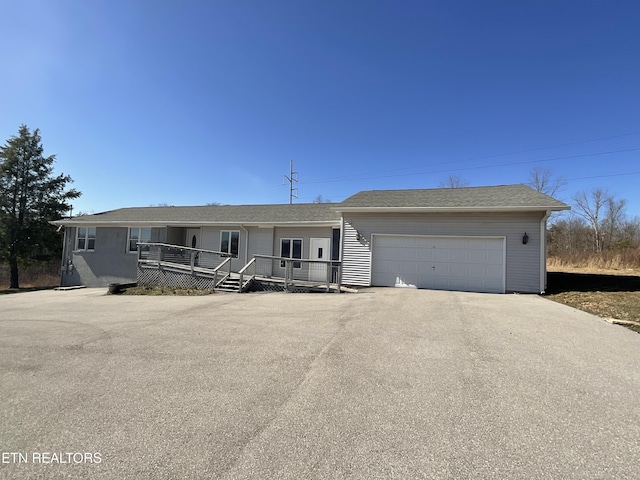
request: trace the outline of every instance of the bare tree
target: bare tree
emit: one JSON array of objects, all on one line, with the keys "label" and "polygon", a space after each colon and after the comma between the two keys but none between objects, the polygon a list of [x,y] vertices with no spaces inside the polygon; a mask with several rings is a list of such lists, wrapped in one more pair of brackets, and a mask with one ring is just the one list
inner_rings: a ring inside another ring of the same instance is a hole
[{"label": "bare tree", "polygon": [[529,172],[529,182],[526,184],[540,192],[553,197],[559,190],[567,184],[566,180],[561,176],[555,177],[550,169],[542,167],[536,167]]},{"label": "bare tree", "polygon": [[320,194],[313,200],[313,203],[317,204],[320,203],[331,203],[333,202],[329,199],[325,198]]},{"label": "bare tree", "polygon": [[446,181],[439,182],[439,188],[461,188],[469,186],[469,182],[468,182],[457,175],[450,175]]},{"label": "bare tree", "polygon": [[606,212],[602,228],[604,238],[603,239],[603,247],[610,248],[617,242],[621,228],[623,225],[626,217],[625,212],[627,201],[626,199],[617,200],[611,195],[606,202]]},{"label": "bare tree", "polygon": [[602,252],[602,223],[605,216],[605,210],[612,196],[605,190],[601,188],[593,188],[590,192],[580,191],[574,196],[575,208],[575,213],[585,219],[591,227],[595,249],[598,253]]},{"label": "bare tree", "polygon": [[615,248],[625,249],[626,248],[640,248],[640,217],[637,216],[632,219],[625,220],[619,227],[616,242],[612,246]]},{"label": "bare tree", "polygon": [[593,250],[593,243],[591,239],[591,228],[583,218],[578,216],[571,212],[566,216],[555,221],[549,228],[548,244],[550,256],[559,256],[569,255]]}]

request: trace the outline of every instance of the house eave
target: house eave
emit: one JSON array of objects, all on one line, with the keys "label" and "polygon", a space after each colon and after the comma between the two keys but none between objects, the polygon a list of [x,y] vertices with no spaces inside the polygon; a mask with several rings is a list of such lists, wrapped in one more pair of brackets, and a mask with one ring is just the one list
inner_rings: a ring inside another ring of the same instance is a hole
[{"label": "house eave", "polygon": [[127,221],[116,220],[110,221],[99,220],[93,221],[88,218],[83,220],[65,219],[48,222],[54,226],[75,227],[79,226],[106,227],[177,227],[238,226],[264,228],[283,227],[339,227],[341,221],[321,221],[259,222],[217,221],[213,222],[207,221]]},{"label": "house eave", "polygon": [[489,207],[484,206],[480,207],[335,207],[335,210],[342,213],[480,213],[511,212],[540,212],[553,211],[570,210],[570,206],[509,206]]}]

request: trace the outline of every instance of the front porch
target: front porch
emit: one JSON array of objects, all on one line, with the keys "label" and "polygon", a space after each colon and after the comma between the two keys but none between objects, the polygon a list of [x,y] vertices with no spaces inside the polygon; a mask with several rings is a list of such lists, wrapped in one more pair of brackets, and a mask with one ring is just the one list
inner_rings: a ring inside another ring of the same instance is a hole
[{"label": "front porch", "polygon": [[341,292],[341,262],[304,259],[296,259],[263,255],[256,255],[243,267],[236,272],[232,268],[232,257],[226,253],[165,243],[138,243],[137,272],[138,285],[149,286],[170,286],[242,293],[253,291],[320,292]]}]

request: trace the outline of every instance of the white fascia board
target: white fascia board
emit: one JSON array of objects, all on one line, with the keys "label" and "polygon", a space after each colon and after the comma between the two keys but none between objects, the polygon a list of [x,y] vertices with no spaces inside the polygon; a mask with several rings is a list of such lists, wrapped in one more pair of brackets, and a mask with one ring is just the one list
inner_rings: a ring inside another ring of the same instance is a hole
[{"label": "white fascia board", "polygon": [[70,227],[78,226],[105,227],[189,227],[212,226],[238,226],[263,228],[284,227],[339,227],[340,221],[329,222],[325,221],[295,222],[217,222],[195,221],[103,221],[98,220],[94,221],[86,220],[79,221],[70,219],[71,220],[59,220],[48,222],[52,225]]},{"label": "white fascia board", "polygon": [[458,213],[481,212],[540,212],[553,211],[570,210],[571,207],[567,205],[566,207],[548,206],[538,206],[524,207],[520,206],[484,207],[348,207],[338,208],[335,210],[345,213],[399,213],[404,212],[408,213],[417,212],[444,213]]},{"label": "white fascia board", "polygon": [[243,223],[244,226],[252,226],[260,228],[287,227],[340,227],[340,219],[335,221],[316,221],[302,222],[298,221],[292,222],[277,222]]}]

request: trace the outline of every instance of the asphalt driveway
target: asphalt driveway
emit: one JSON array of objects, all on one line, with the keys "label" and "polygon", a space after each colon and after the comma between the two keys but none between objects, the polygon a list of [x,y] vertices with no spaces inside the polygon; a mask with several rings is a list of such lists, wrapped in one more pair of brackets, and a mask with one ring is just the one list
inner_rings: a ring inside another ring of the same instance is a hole
[{"label": "asphalt driveway", "polygon": [[296,479],[319,478],[638,478],[640,474],[640,335],[538,296],[477,294],[399,289],[372,289],[356,294],[219,294],[203,297],[141,297],[104,295],[102,288],[61,292],[47,291],[0,296],[0,478],[269,478]]}]

